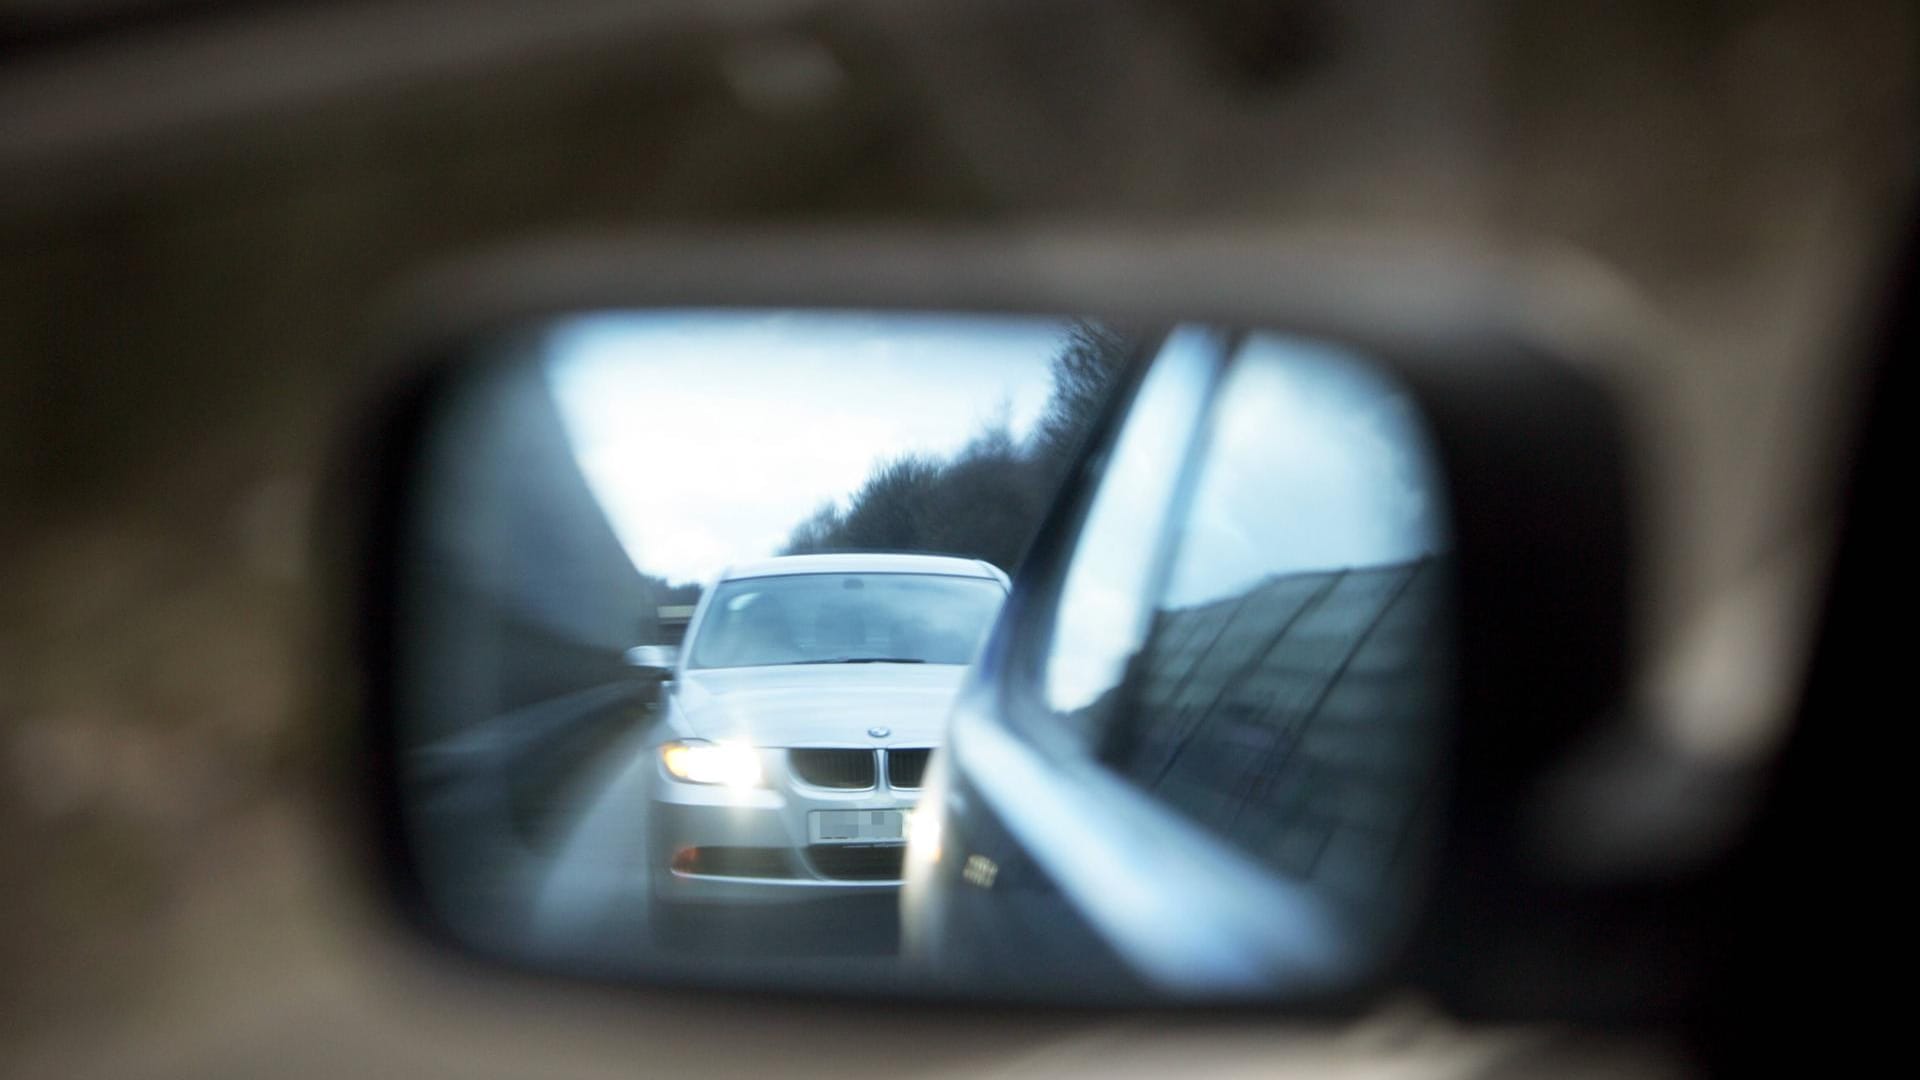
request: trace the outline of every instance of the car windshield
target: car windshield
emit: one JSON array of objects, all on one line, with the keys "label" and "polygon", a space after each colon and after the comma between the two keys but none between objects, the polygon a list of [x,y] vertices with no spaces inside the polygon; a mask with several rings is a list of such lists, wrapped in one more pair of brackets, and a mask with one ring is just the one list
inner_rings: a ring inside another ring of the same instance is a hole
[{"label": "car windshield", "polygon": [[698,668],[837,663],[921,663],[959,665],[968,663],[1006,594],[1002,586],[992,579],[930,574],[884,573],[839,573],[756,577],[719,584],[695,634],[688,666]]}]

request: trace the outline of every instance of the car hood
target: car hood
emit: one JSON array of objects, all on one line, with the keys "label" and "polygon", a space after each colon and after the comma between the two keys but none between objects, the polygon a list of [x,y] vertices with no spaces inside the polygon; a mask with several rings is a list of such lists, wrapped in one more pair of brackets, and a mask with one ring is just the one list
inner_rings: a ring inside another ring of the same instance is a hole
[{"label": "car hood", "polygon": [[[683,672],[671,690],[677,725],[685,735],[715,740],[742,739],[763,746],[928,746],[940,743],[951,705],[967,669],[962,665],[860,663],[704,669]],[[875,738],[868,731],[885,727],[890,734]]]}]

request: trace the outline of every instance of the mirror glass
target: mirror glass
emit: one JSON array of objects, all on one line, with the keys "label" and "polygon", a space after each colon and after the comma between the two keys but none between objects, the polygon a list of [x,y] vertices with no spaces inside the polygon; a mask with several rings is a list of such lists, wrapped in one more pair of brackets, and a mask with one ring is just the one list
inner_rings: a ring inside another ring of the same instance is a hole
[{"label": "mirror glass", "polygon": [[1417,408],[1385,366],[1349,345],[1275,331],[1196,324],[1149,326],[1070,316],[713,309],[588,312],[500,334],[438,383],[423,420],[398,531],[393,715],[404,833],[427,914],[455,940],[500,959],[585,974],[742,987],[1104,1003],[1285,997],[1356,985],[1388,954],[1419,902],[1451,668],[1446,501]]}]

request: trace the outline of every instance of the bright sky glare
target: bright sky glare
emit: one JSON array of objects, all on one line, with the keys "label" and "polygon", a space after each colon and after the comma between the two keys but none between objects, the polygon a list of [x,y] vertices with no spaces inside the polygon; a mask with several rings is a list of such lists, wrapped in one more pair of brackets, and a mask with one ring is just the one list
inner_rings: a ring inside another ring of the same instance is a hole
[{"label": "bright sky glare", "polygon": [[1330,347],[1271,334],[1254,334],[1227,377],[1205,441],[1204,462],[1183,527],[1186,540],[1173,565],[1163,607],[1189,606],[1237,594],[1270,577],[1298,572],[1394,564],[1434,553],[1447,543],[1435,466],[1415,407],[1398,385],[1352,354]]},{"label": "bright sky glare", "polygon": [[700,310],[601,314],[565,320],[549,334],[548,380],[582,469],[627,550],[642,570],[677,581],[705,579],[728,563],[775,554],[793,528],[829,499],[843,501],[863,484],[876,462],[910,451],[946,456],[1004,412],[1015,439],[1024,438],[1043,410],[1051,388],[1049,366],[1066,324],[1047,319],[866,313]]}]

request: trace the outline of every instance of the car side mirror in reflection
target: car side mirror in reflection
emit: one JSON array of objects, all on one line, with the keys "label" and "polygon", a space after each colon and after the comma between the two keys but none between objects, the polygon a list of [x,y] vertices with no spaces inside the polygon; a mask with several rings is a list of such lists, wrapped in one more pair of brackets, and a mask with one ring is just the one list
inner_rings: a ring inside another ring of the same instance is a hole
[{"label": "car side mirror in reflection", "polygon": [[[373,484],[341,489],[360,513],[361,667],[394,894],[437,939],[522,966],[698,985],[1097,1004],[1353,1000],[1407,981],[1439,986],[1470,962],[1488,890],[1525,874],[1514,818],[1527,777],[1618,696],[1624,649],[1625,545],[1617,433],[1604,393],[1487,302],[1503,294],[1466,262],[1309,249],[1266,252],[1060,246],[1038,262],[981,246],[825,245],[794,240],[751,247],[588,251],[450,280],[492,305],[433,337],[372,443]],[[658,695],[634,695],[635,674],[662,680]]]},{"label": "car side mirror in reflection", "polygon": [[643,645],[630,648],[622,655],[626,664],[645,673],[665,677],[670,675],[677,662],[677,648],[669,645]]}]

